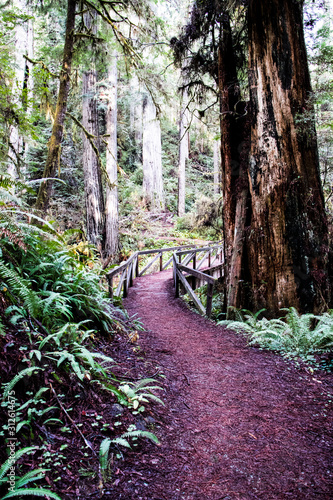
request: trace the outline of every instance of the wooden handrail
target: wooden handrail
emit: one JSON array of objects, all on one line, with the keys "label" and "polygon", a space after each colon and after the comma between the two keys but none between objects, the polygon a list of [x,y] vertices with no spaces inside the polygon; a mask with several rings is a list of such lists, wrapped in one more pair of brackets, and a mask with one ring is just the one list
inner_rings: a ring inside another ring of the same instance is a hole
[{"label": "wooden handrail", "polygon": [[[179,297],[179,285],[181,283],[186,291],[192,299],[198,310],[209,317],[211,316],[212,309],[213,287],[217,280],[208,274],[208,272],[220,271],[220,277],[222,277],[222,272],[224,267],[223,256],[223,246],[220,244],[216,245],[212,245],[195,249],[174,252],[173,256],[175,297]],[[200,300],[194,292],[197,283],[196,282],[197,279],[201,281],[204,280],[207,284],[207,295],[206,310],[205,308]],[[206,269],[206,273],[198,270],[207,260],[208,256],[208,265],[209,269]],[[220,257],[221,261],[220,264],[213,266],[211,265]],[[197,265],[197,255],[204,251],[204,255],[199,257],[201,258]],[[189,264],[193,259],[193,266],[192,268],[184,264]],[[212,255],[216,250],[216,254],[212,262]],[[183,261],[181,264],[181,257],[187,255]],[[192,288],[188,280],[189,277],[192,281]],[[182,272],[187,273],[186,277]]]},{"label": "wooden handrail", "polygon": [[[111,297],[114,295],[120,296],[123,289],[123,296],[127,297],[128,288],[133,285],[133,280],[135,277],[142,276],[160,257],[160,263],[159,267],[160,271],[164,270],[171,264],[173,257],[171,256],[163,265],[163,254],[169,252],[182,251],[182,249],[195,249],[197,245],[192,244],[182,245],[174,247],[166,247],[158,249],[154,249],[137,251],[130,256],[125,262],[123,262],[116,267],[110,270],[105,274],[108,284],[109,293]],[[139,268],[139,256],[152,255],[157,254],[140,272]],[[113,280],[118,274],[122,274],[115,292],[113,290]]]},{"label": "wooden handrail", "polygon": [[209,275],[206,274],[197,270],[195,270],[186,266],[179,264],[178,263],[177,268],[188,273],[196,277],[196,278],[205,280],[208,283],[214,284],[216,280]]},{"label": "wooden handrail", "polygon": [[[198,309],[207,316],[211,316],[213,287],[216,280],[208,274],[198,270],[208,258],[209,267],[211,264],[211,255],[217,253],[213,259],[213,264],[219,257],[220,251],[221,264],[211,267],[209,271],[220,269],[220,274],[222,274],[223,263],[222,265],[223,249],[221,244],[214,243],[204,247],[198,247],[194,244],[182,245],[175,247],[166,247],[159,249],[154,249],[137,251],[130,256],[128,260],[122,263],[109,271],[105,275],[108,281],[109,293],[111,297],[114,295],[120,296],[123,291],[123,297],[127,297],[128,290],[133,284],[134,278],[144,275],[159,258],[159,270],[163,272],[173,261],[174,275],[174,281],[176,288],[176,296],[179,296],[179,283],[181,282],[183,286],[187,291]],[[196,280],[203,280],[207,282],[207,304],[205,309],[201,302],[194,292],[196,285]],[[146,265],[140,272],[139,265],[139,256],[156,255]],[[113,289],[113,279],[120,274],[120,278],[115,293]],[[163,265],[163,254],[167,252],[173,252],[171,257]],[[188,276],[184,276],[182,272],[188,273],[193,281],[193,289],[187,281]],[[199,258],[201,259],[197,265],[197,256],[201,253],[205,254]],[[179,263],[184,255],[189,255],[184,259],[183,264]],[[193,260],[193,267],[186,266]]]}]

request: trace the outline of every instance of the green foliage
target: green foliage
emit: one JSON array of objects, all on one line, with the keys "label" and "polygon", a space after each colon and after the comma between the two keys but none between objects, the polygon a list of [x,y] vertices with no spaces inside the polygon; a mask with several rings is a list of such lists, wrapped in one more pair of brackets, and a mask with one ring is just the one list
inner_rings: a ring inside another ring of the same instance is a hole
[{"label": "green foliage", "polygon": [[258,345],[263,348],[281,352],[288,356],[299,357],[305,360],[311,360],[313,354],[331,351],[333,347],[333,311],[319,315],[311,314],[311,313],[300,315],[293,306],[288,309],[282,309],[287,312],[286,316],[276,319],[269,320],[265,318],[259,320],[258,317],[264,310],[259,311],[255,314],[246,311],[238,312],[240,317],[238,321],[222,321],[217,324],[222,324],[240,333],[245,333],[248,337],[249,345]]},{"label": "green foliage", "polygon": [[42,368],[33,366],[34,367],[29,367],[21,371],[7,384],[5,389],[3,393],[3,401],[7,398],[9,393],[20,380],[26,377],[31,375],[39,370],[42,370]]},{"label": "green foliage", "polygon": [[[1,500],[5,500],[8,498],[22,498],[22,496],[52,498],[56,500],[61,500],[58,495],[45,488],[26,488],[27,484],[34,482],[43,478],[48,469],[39,468],[30,471],[21,477],[15,477],[15,490],[10,491],[1,498]],[[9,457],[5,463],[0,467],[0,485],[10,484],[6,475],[14,464],[24,455],[35,451],[39,448],[36,445],[31,447],[26,447],[17,451],[13,456]]]},{"label": "green foliage", "polygon": [[130,428],[133,426],[131,426],[128,431],[124,433],[119,437],[113,439],[105,438],[102,442],[100,446],[99,453],[99,459],[100,467],[105,480],[108,467],[108,462],[110,447],[119,445],[127,448],[131,448],[129,441],[129,439],[136,440],[139,438],[145,438],[151,440],[154,444],[159,444],[157,437],[152,433],[148,431],[144,431]]},{"label": "green foliage", "polygon": [[135,383],[130,382],[126,383],[122,383],[119,387],[119,389],[126,397],[128,406],[138,411],[144,411],[145,407],[140,404],[143,403],[147,403],[151,400],[159,403],[164,405],[161,399],[151,392],[154,390],[161,390],[161,387],[156,385],[150,385],[155,383],[155,380],[150,378],[139,380],[139,381]]}]

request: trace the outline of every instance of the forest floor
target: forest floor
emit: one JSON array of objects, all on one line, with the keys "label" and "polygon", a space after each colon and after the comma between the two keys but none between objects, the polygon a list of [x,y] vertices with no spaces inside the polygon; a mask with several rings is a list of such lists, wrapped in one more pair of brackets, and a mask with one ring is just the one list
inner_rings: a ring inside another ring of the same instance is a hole
[{"label": "forest floor", "polygon": [[140,335],[140,356],[149,372],[156,370],[164,376],[164,406],[157,406],[149,428],[160,438],[160,447],[148,442],[138,452],[126,454],[125,461],[120,463],[103,498],[144,500],[261,499],[329,499],[333,498],[332,427],[333,374],[322,372],[311,373],[311,369],[288,362],[274,353],[248,347],[243,337],[220,327],[192,311],[179,299],[174,299],[170,270],[136,279],[124,303],[130,314],[136,314],[146,329]]}]

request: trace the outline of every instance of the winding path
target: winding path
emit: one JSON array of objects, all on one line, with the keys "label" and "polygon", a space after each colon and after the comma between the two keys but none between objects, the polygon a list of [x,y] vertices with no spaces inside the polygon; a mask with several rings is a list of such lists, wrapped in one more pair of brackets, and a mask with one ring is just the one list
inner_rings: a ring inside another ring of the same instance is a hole
[{"label": "winding path", "polygon": [[159,365],[166,378],[165,408],[157,410],[157,417],[162,425],[155,430],[161,441],[161,447],[151,446],[149,454],[143,455],[135,464],[136,474],[125,492],[116,498],[152,500],[257,499],[333,499],[332,434],[332,414],[328,400],[332,375],[313,375],[303,369],[298,369],[275,354],[247,347],[242,337],[217,326],[212,322],[187,309],[180,299],[174,299],[170,270],[136,279],[124,304],[130,314],[136,313],[147,331],[141,335],[140,343],[147,360]]}]

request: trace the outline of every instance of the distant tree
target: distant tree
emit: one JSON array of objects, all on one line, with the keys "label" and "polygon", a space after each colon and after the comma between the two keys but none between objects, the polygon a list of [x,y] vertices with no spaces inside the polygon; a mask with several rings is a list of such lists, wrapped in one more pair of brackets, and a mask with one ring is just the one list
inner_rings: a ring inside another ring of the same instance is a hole
[{"label": "distant tree", "polygon": [[[48,153],[44,170],[43,178],[48,179],[41,183],[36,202],[36,208],[46,212],[48,208],[50,199],[53,182],[52,178],[54,177],[59,163],[61,144],[63,137],[64,125],[67,109],[68,99],[71,83],[70,76],[76,40],[87,39],[96,40],[94,34],[86,27],[84,22],[76,22],[76,17],[79,18],[85,14],[87,9],[96,14],[103,20],[112,31],[116,40],[122,48],[124,54],[131,58],[136,57],[132,42],[130,38],[123,35],[116,22],[124,21],[127,26],[131,24],[128,18],[124,18],[122,11],[130,6],[134,10],[140,10],[142,5],[124,2],[101,0],[67,0],[67,8],[65,38],[62,67],[60,74],[60,80],[57,104],[54,115],[54,121],[51,136],[48,147]],[[76,12],[76,6],[80,6],[80,11]],[[81,28],[77,31],[76,32],[76,28]]]},{"label": "distant tree", "polygon": [[162,166],[161,131],[160,122],[157,116],[155,105],[151,97],[147,94],[144,99],[143,104],[143,149],[142,153],[143,167],[143,192],[146,203],[150,211],[159,212],[164,210],[165,205],[163,185]]},{"label": "distant tree", "polygon": [[[98,248],[102,252],[104,229],[105,223],[103,190],[102,185],[99,150],[100,148],[99,141],[99,129],[97,103],[97,71],[95,65],[94,56],[92,55],[89,69],[84,71],[82,77],[82,124],[84,128],[91,136],[88,138],[85,131],[83,134],[83,165],[85,192],[86,218],[86,225],[87,239]],[[83,17],[85,28],[88,32],[95,36],[97,32],[97,13],[88,8]]]},{"label": "distant tree", "polygon": [[[48,147],[48,153],[44,170],[43,178],[53,178],[57,170],[59,162],[61,149],[61,144],[63,136],[64,124],[66,115],[68,98],[70,87],[70,79],[73,56],[75,36],[75,20],[77,0],[68,0],[67,9],[65,40],[62,66],[60,74],[60,80],[58,96],[53,125],[52,132]],[[36,202],[36,208],[46,212],[48,208],[50,200],[53,181],[49,179],[41,183]]]},{"label": "distant tree", "polygon": [[117,172],[117,53],[114,49],[110,62],[108,74],[107,103],[106,120],[107,126],[106,173],[108,177],[106,188],[105,228],[104,254],[106,258],[113,256],[118,252],[119,242],[118,188],[117,185],[118,181]]},{"label": "distant tree", "polygon": [[179,126],[179,148],[178,171],[178,216],[183,216],[185,213],[185,193],[186,171],[186,163],[189,157],[189,139],[188,126],[189,128],[188,111],[187,107],[188,105],[188,93],[186,87],[182,93]]}]

